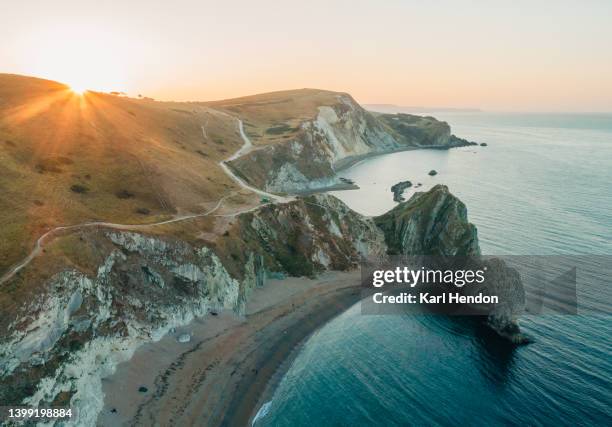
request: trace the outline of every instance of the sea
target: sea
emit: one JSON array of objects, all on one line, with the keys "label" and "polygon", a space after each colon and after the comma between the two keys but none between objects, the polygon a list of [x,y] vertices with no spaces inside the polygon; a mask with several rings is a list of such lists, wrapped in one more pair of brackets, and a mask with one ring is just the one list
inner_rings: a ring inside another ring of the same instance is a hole
[{"label": "sea", "polygon": [[[526,315],[520,319],[522,329],[534,340],[531,344],[517,347],[506,344],[477,322],[467,319],[420,315],[363,315],[358,304],[323,326],[306,341],[254,424],[258,426],[453,426],[457,425],[478,426],[518,425],[545,426],[612,425],[612,278],[602,274],[594,280],[581,280],[580,268],[577,273],[578,315]],[[367,215],[378,215],[395,206],[390,186],[405,179],[423,186],[407,190],[405,197],[443,183],[467,205],[469,220],[477,226],[481,249],[486,255],[553,255],[593,257],[604,263],[612,253],[612,114],[431,113],[437,118],[448,122],[457,136],[488,145],[446,150],[424,150],[400,152],[367,159],[341,174],[355,181],[361,189],[333,193],[354,210]],[[598,306],[600,314],[592,314],[589,309]],[[433,168],[439,173],[432,177],[427,174]]]}]

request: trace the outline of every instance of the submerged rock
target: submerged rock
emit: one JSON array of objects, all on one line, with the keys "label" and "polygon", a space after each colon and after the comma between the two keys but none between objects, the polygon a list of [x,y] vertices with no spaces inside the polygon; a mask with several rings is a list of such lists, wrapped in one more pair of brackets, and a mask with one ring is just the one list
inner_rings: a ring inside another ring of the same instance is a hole
[{"label": "submerged rock", "polygon": [[430,170],[428,173],[428,175],[433,176],[437,175],[438,172],[435,170]]},{"label": "submerged rock", "polygon": [[485,147],[489,145],[486,143],[480,143],[480,146]]},{"label": "submerged rock", "polygon": [[393,192],[393,200],[397,202],[402,202],[406,199],[403,196],[403,194],[404,190],[412,186],[411,182],[407,180],[408,181],[402,181],[396,184],[391,187],[391,192]]}]

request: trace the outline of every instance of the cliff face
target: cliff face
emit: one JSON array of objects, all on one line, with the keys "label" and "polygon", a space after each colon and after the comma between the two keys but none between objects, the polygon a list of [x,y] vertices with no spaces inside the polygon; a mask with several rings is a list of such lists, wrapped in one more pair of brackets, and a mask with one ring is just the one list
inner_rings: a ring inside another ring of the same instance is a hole
[{"label": "cliff face", "polygon": [[12,318],[0,340],[0,398],[5,404],[39,406],[69,404],[79,410],[79,425],[93,425],[103,404],[101,379],[113,372],[117,364],[130,358],[136,348],[147,341],[157,341],[172,328],[183,325],[213,310],[228,309],[241,313],[252,289],[263,284],[267,277],[314,275],[327,269],[344,270],[355,267],[361,256],[383,255],[386,251],[384,237],[373,221],[350,210],[337,199],[327,196],[313,196],[282,205],[270,205],[238,217],[234,224],[215,246],[197,246],[175,239],[121,231],[108,231],[84,235],[83,240],[103,253],[103,261],[93,274],[69,268],[54,276],[40,288],[46,290],[34,297],[16,301],[18,308],[14,313],[2,313]]},{"label": "cliff face", "polygon": [[448,148],[472,144],[451,135],[449,124],[430,117],[422,117],[403,114],[395,115],[383,115],[370,113],[357,104],[349,95],[337,94],[335,104],[318,106],[316,118],[302,122],[298,133],[290,139],[260,148],[232,162],[231,167],[244,179],[251,184],[272,192],[301,192],[344,184],[335,173],[353,160],[373,154],[391,152],[409,148],[427,147]]},{"label": "cliff face", "polygon": [[379,120],[388,126],[397,137],[405,144],[417,147],[430,148],[448,148],[473,145],[477,145],[476,144],[457,137],[451,134],[451,129],[448,123],[438,120],[430,116],[421,116],[400,113],[396,114],[380,114],[376,116]]},{"label": "cliff face", "polygon": [[[226,233],[197,230],[214,236],[208,240],[193,237],[189,231],[176,232],[190,241],[180,240],[167,230],[152,234],[97,228],[67,229],[17,276],[2,284],[0,328],[0,399],[5,405],[70,406],[78,409],[78,425],[94,425],[103,403],[101,380],[145,342],[158,340],[169,331],[211,311],[226,309],[242,313],[251,291],[270,277],[313,276],[326,270],[353,269],[362,257],[384,257],[387,253],[469,255],[479,254],[476,228],[467,222],[465,206],[441,186],[414,197],[382,217],[366,218],[354,212],[334,197],[321,195],[300,198],[288,203],[266,205],[229,219]],[[309,90],[218,103],[223,112],[200,105],[182,105],[108,98],[122,108],[113,108],[112,123],[122,130],[135,128],[144,135],[158,134],[169,144],[180,144],[181,151],[160,143],[160,138],[143,139],[136,144],[125,135],[115,143],[120,146],[132,144],[135,151],[124,153],[135,165],[129,168],[114,155],[90,159],[101,177],[116,180],[118,184],[93,193],[113,195],[110,199],[85,198],[97,201],[78,216],[60,217],[48,224],[49,216],[43,210],[44,228],[55,224],[76,223],[91,217],[136,224],[143,221],[115,215],[121,209],[136,215],[146,215],[157,205],[141,204],[143,170],[166,171],[148,185],[164,211],[200,209],[202,200],[216,200],[237,185],[217,164],[244,143],[232,112],[246,121],[252,130],[275,137],[255,145],[251,152],[231,162],[230,167],[246,181],[259,188],[281,192],[314,189],[340,183],[335,171],[353,158],[421,146],[450,147],[462,142],[451,135],[449,126],[433,119],[367,113],[349,95]],[[184,203],[167,205],[158,188],[172,184],[166,192],[187,197]],[[65,175],[65,179],[82,176],[95,190],[94,176],[87,168]],[[39,207],[49,203],[47,186],[38,186],[41,195],[32,203]],[[53,211],[74,214],[74,204],[54,206]],[[500,329],[507,325],[503,312],[496,323]],[[153,147],[161,148],[157,154],[139,155]],[[24,191],[16,191],[10,200],[23,198]],[[136,180],[126,180],[127,167]],[[197,221],[184,228],[198,229]],[[22,239],[10,235],[14,242],[23,243]],[[189,173],[179,180],[176,172]],[[17,157],[26,159],[33,150]],[[141,163],[150,156],[154,163]],[[128,200],[135,205],[121,207]],[[25,171],[19,164],[13,170]],[[73,199],[84,195],[73,193]]]},{"label": "cliff face", "polygon": [[260,258],[251,253],[241,279],[230,276],[218,257],[206,247],[196,248],[180,242],[155,238],[135,233],[109,232],[105,237],[115,246],[93,276],[72,268],[54,276],[43,287],[49,291],[32,301],[23,301],[20,309],[2,338],[0,399],[7,404],[23,404],[35,407],[67,404],[78,409],[79,425],[94,425],[103,403],[101,379],[111,373],[117,364],[130,358],[136,348],[146,341],[159,339],[173,327],[185,324],[197,316],[205,315],[209,310],[225,308],[240,310],[246,293],[260,282],[263,271]]},{"label": "cliff face", "polygon": [[253,250],[263,254],[268,269],[296,276],[311,276],[326,270],[345,270],[357,267],[361,258],[384,256],[387,249],[383,235],[372,220],[353,211],[335,197],[324,195],[313,195],[286,204],[266,206],[254,213],[241,215],[239,223],[230,233],[240,235],[243,242]]},{"label": "cliff face", "polygon": [[480,254],[476,227],[468,222],[466,206],[460,200],[450,193],[447,187],[443,185],[438,185],[425,193],[415,193],[411,199],[406,202],[400,204],[390,211],[381,216],[374,218],[377,225],[384,233],[391,254],[419,254],[449,256],[471,256]]}]

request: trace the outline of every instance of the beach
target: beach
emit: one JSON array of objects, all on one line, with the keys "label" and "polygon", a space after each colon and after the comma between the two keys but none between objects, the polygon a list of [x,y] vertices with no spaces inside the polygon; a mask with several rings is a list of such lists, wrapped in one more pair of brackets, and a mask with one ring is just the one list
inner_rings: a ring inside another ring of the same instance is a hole
[{"label": "beach", "polygon": [[[249,425],[258,408],[264,403],[278,381],[289,367],[299,345],[321,326],[360,300],[359,271],[325,273],[316,279],[296,278],[268,281],[265,286],[254,290],[248,301],[245,314],[239,315],[228,311],[198,319],[168,335],[158,342],[143,345],[129,361],[119,365],[113,375],[103,380],[104,408],[98,419],[98,426],[133,425]],[[189,333],[191,340],[187,343],[178,343],[178,337]]]}]

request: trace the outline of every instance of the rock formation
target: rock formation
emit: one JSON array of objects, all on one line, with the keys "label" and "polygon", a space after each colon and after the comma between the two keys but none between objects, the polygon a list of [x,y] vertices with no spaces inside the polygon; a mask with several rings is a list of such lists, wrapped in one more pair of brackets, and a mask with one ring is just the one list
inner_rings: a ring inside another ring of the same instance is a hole
[{"label": "rock formation", "polygon": [[517,270],[507,265],[504,260],[492,257],[477,258],[469,259],[467,268],[486,270],[486,285],[483,290],[476,287],[465,287],[461,290],[467,295],[482,291],[490,295],[497,295],[503,303],[496,306],[486,314],[487,325],[502,337],[515,344],[527,344],[531,340],[521,332],[518,322],[517,317],[525,311],[525,293],[521,279]]},{"label": "rock formation", "polygon": [[480,254],[476,227],[467,221],[467,209],[461,201],[451,194],[445,185],[437,185],[426,193],[420,192],[416,193],[406,202],[400,204],[390,211],[374,219],[377,225],[383,230],[390,254],[408,254],[458,256],[471,256]]},{"label": "rock formation", "polygon": [[460,289],[464,295],[471,295],[483,290],[487,294],[499,296],[502,304],[483,314],[488,325],[501,336],[517,344],[529,341],[520,331],[516,317],[523,312],[525,301],[525,294],[519,274],[502,260],[495,258],[481,256],[476,227],[468,222],[466,206],[451,193],[445,185],[437,185],[425,193],[416,193],[406,202],[400,204],[390,211],[374,219],[378,227],[383,230],[390,255],[426,255],[449,261],[443,263],[443,267],[456,269],[487,270],[485,289],[474,286],[467,286]]},{"label": "rock formation", "polygon": [[393,200],[397,202],[402,202],[406,200],[403,196],[403,194],[404,190],[412,186],[412,185],[411,181],[406,180],[408,181],[402,181],[396,184],[395,184],[391,187],[391,191],[393,194]]},{"label": "rock formation", "polygon": [[318,114],[314,119],[303,122],[297,134],[288,140],[263,147],[233,161],[230,165],[241,178],[255,186],[273,192],[286,192],[291,193],[344,185],[336,172],[370,155],[386,153],[413,148],[439,148],[443,149],[476,144],[456,137],[450,133],[450,126],[431,117],[423,117],[404,114],[377,114],[366,111],[348,94],[337,94],[335,103],[318,107]]}]

